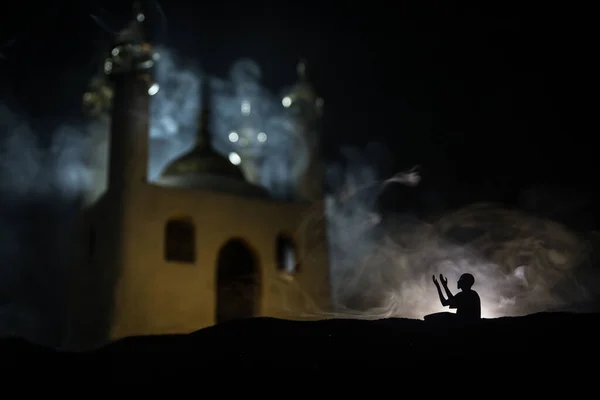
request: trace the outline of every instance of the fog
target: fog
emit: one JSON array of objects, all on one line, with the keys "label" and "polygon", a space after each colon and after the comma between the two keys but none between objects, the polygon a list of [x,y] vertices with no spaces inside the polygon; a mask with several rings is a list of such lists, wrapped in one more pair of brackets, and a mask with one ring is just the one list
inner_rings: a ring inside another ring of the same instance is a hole
[{"label": "fog", "polygon": [[[378,198],[388,185],[401,185],[408,191],[419,190],[421,179],[418,167],[389,176],[382,174],[381,161],[391,158],[378,143],[372,143],[365,149],[344,149],[342,163],[330,163],[327,168],[328,185],[331,189],[325,199],[335,312],[315,309],[311,316],[339,316],[355,318],[405,317],[419,318],[442,309],[430,276],[441,273],[447,275],[452,290],[460,273],[472,272],[476,279],[475,288],[482,297],[484,317],[523,314],[552,309],[590,300],[596,293],[589,283],[589,239],[557,223],[519,211],[492,204],[473,205],[459,210],[450,210],[426,221],[418,218],[412,210],[385,212],[378,207]],[[67,121],[52,134],[51,146],[41,146],[37,139],[41,136],[29,127],[28,117],[0,104],[1,148],[0,187],[2,201],[0,254],[2,258],[0,330],[46,341],[62,322],[61,306],[64,301],[63,262],[69,251],[69,226],[83,202],[92,203],[106,188],[108,116],[103,112],[85,126],[71,126]],[[156,179],[169,162],[192,146],[196,130],[202,80],[209,79],[213,93],[213,144],[219,153],[244,152],[246,160],[261,159],[255,167],[258,181],[276,198],[288,198],[290,186],[305,164],[307,146],[301,146],[303,134],[287,109],[281,106],[281,94],[272,93],[262,85],[260,67],[252,60],[239,60],[232,67],[228,77],[207,77],[200,66],[162,47],[154,76],[161,89],[152,98],[151,113],[149,179]],[[231,142],[230,133],[244,127],[246,143]],[[260,132],[267,134],[266,142],[255,140]]]}]

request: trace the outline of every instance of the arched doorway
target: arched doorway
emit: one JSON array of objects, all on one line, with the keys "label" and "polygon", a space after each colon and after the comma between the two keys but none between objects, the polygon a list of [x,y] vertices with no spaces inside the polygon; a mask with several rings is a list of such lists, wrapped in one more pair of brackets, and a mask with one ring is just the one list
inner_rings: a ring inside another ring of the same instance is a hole
[{"label": "arched doorway", "polygon": [[260,296],[260,281],[257,260],[253,253],[242,239],[231,239],[223,246],[219,253],[217,264],[217,274],[216,323],[256,316],[258,311]]}]

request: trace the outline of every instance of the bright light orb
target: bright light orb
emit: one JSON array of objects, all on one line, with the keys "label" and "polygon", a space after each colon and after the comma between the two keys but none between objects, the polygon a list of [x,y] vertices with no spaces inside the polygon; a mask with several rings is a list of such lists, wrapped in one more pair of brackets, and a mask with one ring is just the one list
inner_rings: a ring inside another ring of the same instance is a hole
[{"label": "bright light orb", "polygon": [[239,135],[234,131],[233,131],[229,133],[228,138],[230,142],[234,143],[238,141],[239,139]]},{"label": "bright light orb", "polygon": [[267,140],[267,136],[266,133],[262,132],[259,132],[257,136],[257,140],[262,143],[263,143]]},{"label": "bright light orb", "polygon": [[106,60],[104,64],[104,72],[108,74],[110,74],[112,72],[113,66],[112,61],[108,60]]},{"label": "bright light orb", "polygon": [[241,162],[241,158],[236,152],[233,152],[229,153],[229,161],[234,165],[239,165]]},{"label": "bright light orb", "polygon": [[292,99],[288,96],[287,96],[282,99],[282,105],[286,108],[290,107],[292,103]]},{"label": "bright light orb", "polygon": [[148,94],[151,96],[154,96],[159,91],[160,87],[157,83],[153,83],[149,88],[148,90]]}]

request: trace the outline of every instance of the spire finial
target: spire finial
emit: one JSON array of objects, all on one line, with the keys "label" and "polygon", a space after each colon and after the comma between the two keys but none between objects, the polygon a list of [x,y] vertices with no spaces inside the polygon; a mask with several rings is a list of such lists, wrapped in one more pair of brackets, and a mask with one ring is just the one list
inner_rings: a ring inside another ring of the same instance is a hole
[{"label": "spire finial", "polygon": [[209,77],[205,77],[202,79],[201,90],[201,96],[198,128],[197,135],[197,140],[196,147],[207,147],[211,145],[210,124],[210,104],[211,98]]}]

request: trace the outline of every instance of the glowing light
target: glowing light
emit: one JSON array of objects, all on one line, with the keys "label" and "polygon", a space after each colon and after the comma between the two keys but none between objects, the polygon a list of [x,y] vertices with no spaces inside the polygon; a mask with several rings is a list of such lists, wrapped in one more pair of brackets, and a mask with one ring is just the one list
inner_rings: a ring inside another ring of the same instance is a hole
[{"label": "glowing light", "polygon": [[160,88],[158,84],[157,83],[153,83],[148,90],[148,94],[151,96],[155,95],[159,90]]},{"label": "glowing light", "polygon": [[140,14],[137,14],[136,18],[138,22],[143,22],[145,19],[145,15],[142,13],[138,13]]},{"label": "glowing light", "polygon": [[290,273],[290,274],[296,272],[296,267],[297,263],[295,250],[290,246],[286,246],[284,256],[284,268],[285,272]]},{"label": "glowing light", "polygon": [[259,132],[257,136],[257,140],[262,143],[263,141],[264,143],[267,139],[267,137],[266,133],[262,132]]},{"label": "glowing light", "polygon": [[482,304],[481,311],[481,317],[484,318],[488,319],[493,318],[497,318],[501,316],[491,311],[483,305]]},{"label": "glowing light", "polygon": [[150,68],[154,65],[154,61],[152,60],[147,60],[139,64],[139,66],[145,69],[149,69]]},{"label": "glowing light", "polygon": [[111,53],[113,56],[117,56],[119,53],[119,49],[117,48],[113,48],[115,49],[112,49]]},{"label": "glowing light", "polygon": [[112,72],[112,68],[113,66],[112,61],[108,60],[104,62],[104,69],[105,73],[110,74],[108,73]]},{"label": "glowing light", "polygon": [[230,142],[234,143],[238,141],[239,139],[239,134],[238,136],[237,132],[232,131],[234,132],[230,132],[228,137]]},{"label": "glowing light", "polygon": [[247,116],[248,115],[251,113],[251,105],[249,101],[243,101],[241,105],[241,110],[242,114]]},{"label": "glowing light", "polygon": [[235,152],[231,152],[228,157],[230,162],[234,165],[239,165],[241,162],[241,157]]},{"label": "glowing light", "polygon": [[288,96],[287,96],[282,99],[282,105],[287,108],[291,106],[292,102],[292,99]]}]

